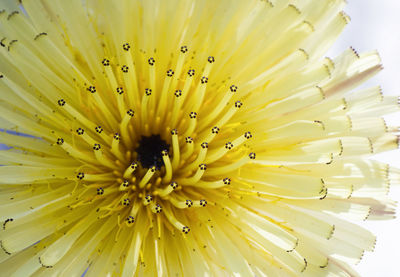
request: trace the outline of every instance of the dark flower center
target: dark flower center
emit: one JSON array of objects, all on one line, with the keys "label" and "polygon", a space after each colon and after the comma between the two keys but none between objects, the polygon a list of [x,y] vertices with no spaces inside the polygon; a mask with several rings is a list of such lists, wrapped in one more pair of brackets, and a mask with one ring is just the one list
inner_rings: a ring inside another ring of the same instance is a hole
[{"label": "dark flower center", "polygon": [[138,160],[141,164],[143,168],[149,168],[154,165],[159,170],[163,164],[162,155],[161,151],[165,150],[169,151],[169,145],[162,139],[160,135],[152,135],[150,136],[142,136],[139,142],[139,146],[137,147],[136,151],[138,155]]}]

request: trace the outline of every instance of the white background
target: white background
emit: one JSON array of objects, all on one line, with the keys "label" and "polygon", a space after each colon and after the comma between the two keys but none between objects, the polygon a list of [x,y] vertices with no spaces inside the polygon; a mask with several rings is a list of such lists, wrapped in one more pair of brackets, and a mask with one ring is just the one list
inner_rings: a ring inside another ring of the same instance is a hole
[{"label": "white background", "polygon": [[[359,52],[367,51],[377,49],[381,56],[384,69],[379,75],[368,83],[372,85],[380,84],[383,89],[384,94],[391,95],[400,95],[400,0],[348,0],[348,5],[345,11],[352,19],[342,35],[332,49],[328,54],[332,58],[351,45]],[[391,221],[383,221],[367,222],[365,225],[378,236],[376,248],[374,252],[365,254],[363,259],[356,268],[359,273],[364,277],[400,277],[400,219],[396,219]],[[378,159],[392,164],[400,168],[400,150],[389,153],[380,154]],[[400,185],[392,186],[390,195],[392,199],[400,201]],[[399,126],[400,124],[400,114],[395,114],[387,118],[388,123]]]}]

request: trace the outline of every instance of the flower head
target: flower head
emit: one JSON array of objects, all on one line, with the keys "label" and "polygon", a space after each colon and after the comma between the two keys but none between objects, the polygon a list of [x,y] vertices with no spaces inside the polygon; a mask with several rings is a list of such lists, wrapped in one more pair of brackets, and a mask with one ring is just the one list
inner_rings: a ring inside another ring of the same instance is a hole
[{"label": "flower head", "polygon": [[345,1],[320,0],[316,1],[189,1],[179,0],[157,1],[43,1],[24,0],[20,6],[10,0],[2,3],[5,8],[0,14],[1,27],[0,70],[0,128],[31,136],[19,136],[9,131],[0,131],[0,141],[13,148],[0,152],[1,216],[3,228],[0,234],[2,274],[21,276],[36,275],[79,276],[88,268],[88,276],[123,276],[210,275],[273,276],[306,274],[320,276],[327,274],[349,276],[355,274],[348,264],[357,263],[365,250],[373,250],[375,238],[370,232],[349,221],[393,217],[394,204],[386,198],[389,182],[399,182],[399,171],[364,157],[398,147],[397,129],[386,125],[381,116],[399,110],[398,99],[382,96],[379,88],[356,90],[357,86],[381,70],[380,59],[375,52],[359,54],[351,48],[335,59],[320,59],[350,19],[341,11]]}]

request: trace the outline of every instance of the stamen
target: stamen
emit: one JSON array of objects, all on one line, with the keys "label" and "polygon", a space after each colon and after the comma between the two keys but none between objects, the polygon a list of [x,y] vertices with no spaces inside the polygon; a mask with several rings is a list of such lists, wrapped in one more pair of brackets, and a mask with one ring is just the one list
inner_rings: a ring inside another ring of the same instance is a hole
[{"label": "stamen", "polygon": [[156,189],[154,192],[155,195],[158,195],[163,198],[164,197],[168,195],[178,187],[178,184],[175,182],[173,182],[171,183],[163,189]]},{"label": "stamen", "polygon": [[184,150],[181,155],[183,161],[189,158],[193,153],[194,147],[193,138],[191,137],[186,137],[185,139],[186,145],[184,146],[186,146]]},{"label": "stamen", "polygon": [[157,167],[153,166],[152,167],[148,169],[146,173],[139,183],[139,188],[143,188],[148,182],[152,177],[154,174],[156,170],[156,168]]},{"label": "stamen", "polygon": [[175,129],[174,128],[171,132],[172,138],[173,159],[172,160],[172,169],[175,170],[178,168],[180,160],[180,152],[178,136],[178,131]]},{"label": "stamen", "polygon": [[168,207],[164,207],[164,213],[166,216],[169,222],[176,228],[186,234],[190,231],[190,228],[184,225],[179,221],[176,218],[172,213],[169,207],[167,206]]},{"label": "stamen", "polygon": [[[201,121],[198,128],[201,129],[205,128],[205,127],[209,126],[210,123],[215,120],[215,119],[222,111],[228,104],[233,95],[237,90],[237,86],[233,85],[231,85],[229,89],[225,94],[222,100],[218,101],[218,105],[215,107],[213,107],[210,113],[206,113],[205,117],[201,119]],[[223,125],[218,125],[221,126]]]},{"label": "stamen", "polygon": [[138,163],[136,162],[132,162],[130,166],[126,169],[123,175],[124,178],[129,178],[133,172],[137,169],[138,165]]},{"label": "stamen", "polygon": [[210,168],[207,172],[207,176],[213,176],[222,175],[235,170],[249,162],[255,159],[256,155],[255,153],[249,153],[251,154],[245,156],[233,163],[223,166]]},{"label": "stamen", "polygon": [[119,189],[121,191],[123,191],[128,190],[129,186],[129,181],[126,179],[120,184]]},{"label": "stamen", "polygon": [[195,169],[197,165],[203,163],[206,157],[208,149],[208,144],[207,142],[203,142],[201,145],[201,148],[197,157],[196,160],[187,165],[183,170],[186,171],[191,171]]},{"label": "stamen", "polygon": [[189,185],[197,182],[200,180],[207,168],[206,164],[200,164],[196,172],[192,177],[186,178],[178,179],[178,182],[182,185]]},{"label": "stamen", "polygon": [[101,145],[96,143],[93,147],[95,156],[98,161],[103,165],[114,169],[117,170],[118,168],[116,164],[114,163],[104,155],[103,154],[101,147]]},{"label": "stamen", "polygon": [[[132,137],[129,135],[128,126],[128,125],[130,121],[134,115],[134,111],[131,109],[129,109],[124,116],[122,120],[120,125],[120,129],[122,137],[126,137],[127,138]],[[130,149],[133,147],[132,142],[132,140],[128,139],[124,141],[125,146],[129,149]]]},{"label": "stamen", "polygon": [[148,106],[150,97],[152,93],[152,89],[148,88],[145,89],[145,94],[142,98],[141,109],[141,113],[142,131],[146,136],[150,135],[148,128],[148,125],[146,129],[146,122],[150,122],[150,118],[148,111]]},{"label": "stamen", "polygon": [[192,135],[196,127],[197,121],[197,113],[195,112],[191,112],[189,115],[190,118],[189,125],[186,130],[184,134],[184,136]]},{"label": "stamen", "polygon": [[123,161],[125,160],[124,156],[121,152],[119,146],[120,137],[119,133],[115,133],[113,139],[111,148],[111,152],[121,161]]},{"label": "stamen", "polygon": [[162,156],[165,167],[165,175],[163,179],[162,180],[163,183],[167,183],[171,181],[172,175],[172,167],[171,162],[168,153],[167,149],[162,151]]}]

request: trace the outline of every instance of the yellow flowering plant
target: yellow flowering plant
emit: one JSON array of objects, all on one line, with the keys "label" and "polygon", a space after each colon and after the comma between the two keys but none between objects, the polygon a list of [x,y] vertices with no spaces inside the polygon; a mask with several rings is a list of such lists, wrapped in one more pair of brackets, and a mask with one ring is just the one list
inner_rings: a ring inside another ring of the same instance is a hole
[{"label": "yellow flowering plant", "polygon": [[350,48],[334,59],[323,57],[350,19],[343,11],[345,0],[90,0],[1,0],[0,7],[0,142],[11,148],[0,151],[0,215],[3,223],[0,235],[0,271],[2,276],[80,276],[85,272],[86,276],[358,276],[351,266],[360,260],[364,252],[374,250],[375,236],[355,221],[393,218],[396,205],[387,196],[390,183],[400,183],[400,170],[367,158],[373,154],[399,148],[398,126],[387,126],[382,116],[400,110],[397,97],[383,96],[379,87],[360,89],[356,88],[383,68],[377,52],[358,53]]}]

